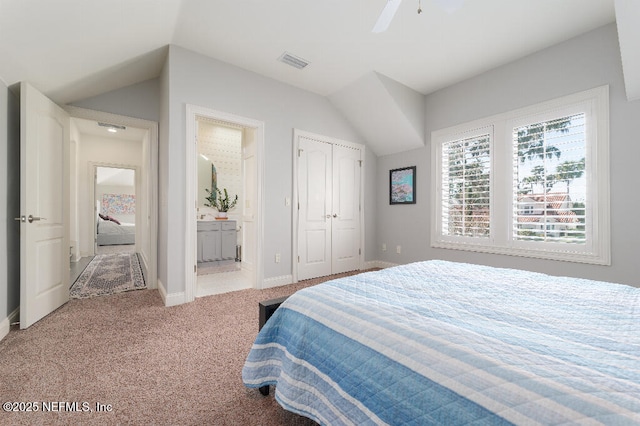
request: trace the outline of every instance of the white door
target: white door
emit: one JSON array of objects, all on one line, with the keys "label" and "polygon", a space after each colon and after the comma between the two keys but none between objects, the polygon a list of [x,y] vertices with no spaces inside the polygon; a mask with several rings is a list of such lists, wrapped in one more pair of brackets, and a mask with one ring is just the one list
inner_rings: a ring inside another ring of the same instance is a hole
[{"label": "white door", "polygon": [[331,233],[332,237],[332,274],[340,273],[359,269],[360,264],[361,243],[360,205],[361,175],[360,150],[333,144],[333,180]]},{"label": "white door", "polygon": [[331,259],[332,253],[331,245],[332,201],[332,145],[305,137],[300,137],[298,141],[298,200],[299,204],[298,237],[298,279],[302,280],[322,276],[330,275],[332,271]]},{"label": "white door", "polygon": [[298,196],[298,273],[297,278],[301,280],[355,270],[359,269],[361,254],[361,223],[360,216],[361,166],[360,160],[361,150],[318,140],[300,134],[297,145],[298,153],[297,180]]},{"label": "white door", "polygon": [[69,139],[70,120],[67,113],[27,83],[21,83],[21,161],[20,274],[20,328],[27,328],[69,300]]}]

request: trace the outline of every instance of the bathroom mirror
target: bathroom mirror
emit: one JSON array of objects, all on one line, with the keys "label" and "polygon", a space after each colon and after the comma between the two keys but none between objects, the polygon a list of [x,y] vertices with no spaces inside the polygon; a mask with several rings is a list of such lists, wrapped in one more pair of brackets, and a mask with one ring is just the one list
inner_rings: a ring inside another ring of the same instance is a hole
[{"label": "bathroom mirror", "polygon": [[206,190],[215,191],[217,184],[217,178],[216,169],[213,163],[204,154],[198,154],[198,206],[203,207],[209,202],[205,199],[209,195]]}]

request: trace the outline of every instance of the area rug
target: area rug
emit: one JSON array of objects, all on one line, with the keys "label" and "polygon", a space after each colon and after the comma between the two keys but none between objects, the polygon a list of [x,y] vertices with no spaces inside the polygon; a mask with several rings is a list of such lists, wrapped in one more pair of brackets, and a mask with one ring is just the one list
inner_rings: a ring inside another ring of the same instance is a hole
[{"label": "area rug", "polygon": [[137,253],[116,253],[112,254],[97,255],[88,265],[70,289],[70,294],[71,298],[80,299],[113,294],[134,290],[146,288]]}]

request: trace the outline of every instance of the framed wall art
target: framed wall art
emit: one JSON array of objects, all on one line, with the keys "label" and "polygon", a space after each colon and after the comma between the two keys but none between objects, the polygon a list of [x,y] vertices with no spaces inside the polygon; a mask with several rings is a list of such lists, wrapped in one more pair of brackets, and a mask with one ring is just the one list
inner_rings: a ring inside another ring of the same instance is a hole
[{"label": "framed wall art", "polygon": [[390,204],[416,204],[416,166],[408,167],[390,170],[389,174],[390,186],[389,184]]}]

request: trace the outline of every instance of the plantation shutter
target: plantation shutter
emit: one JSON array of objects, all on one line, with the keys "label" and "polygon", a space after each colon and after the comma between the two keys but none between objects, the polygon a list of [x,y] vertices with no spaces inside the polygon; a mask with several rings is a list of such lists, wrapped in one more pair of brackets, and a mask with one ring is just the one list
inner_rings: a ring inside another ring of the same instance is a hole
[{"label": "plantation shutter", "polygon": [[441,189],[442,199],[442,235],[486,238],[490,237],[490,209],[491,133],[479,135],[443,143],[442,148],[442,185]]},{"label": "plantation shutter", "polygon": [[585,165],[586,150],[585,113],[579,113],[517,127],[513,129],[514,158],[513,163],[513,236],[514,240],[559,243],[584,244],[586,239],[585,222],[587,204],[586,193]]}]

